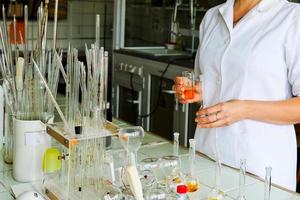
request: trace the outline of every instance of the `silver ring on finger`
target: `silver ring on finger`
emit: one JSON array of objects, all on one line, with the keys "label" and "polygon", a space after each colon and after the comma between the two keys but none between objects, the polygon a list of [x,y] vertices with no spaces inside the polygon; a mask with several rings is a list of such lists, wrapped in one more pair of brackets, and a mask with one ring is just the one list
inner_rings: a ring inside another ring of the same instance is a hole
[{"label": "silver ring on finger", "polygon": [[217,112],[216,115],[216,121],[220,120],[220,118],[218,116],[219,112]]},{"label": "silver ring on finger", "polygon": [[218,113],[216,113],[215,116],[215,122],[219,120],[218,117]]}]

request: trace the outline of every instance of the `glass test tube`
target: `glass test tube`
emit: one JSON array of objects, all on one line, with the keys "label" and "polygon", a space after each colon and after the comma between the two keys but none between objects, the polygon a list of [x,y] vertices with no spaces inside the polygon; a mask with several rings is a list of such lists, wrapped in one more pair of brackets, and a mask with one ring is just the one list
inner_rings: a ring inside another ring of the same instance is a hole
[{"label": "glass test tube", "polygon": [[264,196],[264,200],[270,200],[271,186],[271,175],[272,167],[266,167],[265,172],[266,170],[265,181],[265,189]]},{"label": "glass test tube", "polygon": [[198,179],[195,174],[195,160],[196,152],[195,148],[196,144],[196,140],[194,139],[190,139],[189,142],[189,162],[190,170],[187,177],[186,181],[187,181],[188,192],[196,192],[199,188],[199,184]]},{"label": "glass test tube", "polygon": [[222,166],[220,160],[218,160],[216,161],[215,172],[215,186],[218,191],[220,189],[221,179],[221,168]]},{"label": "glass test tube", "polygon": [[188,71],[184,71],[183,73],[182,71],[182,76],[190,80],[186,83],[184,91],[184,99],[186,100],[193,99],[195,95],[195,87],[194,89],[195,83],[195,74],[192,72]]},{"label": "glass test tube", "polygon": [[220,160],[216,160],[215,165],[215,185],[214,187],[209,194],[208,199],[209,200],[222,200],[224,195],[223,194],[220,190],[221,171],[221,164]]},{"label": "glass test tube", "polygon": [[195,151],[196,153],[195,149],[196,143],[195,139],[190,139],[189,142],[189,160],[190,170],[190,174],[193,178],[195,175]]},{"label": "glass test tube", "polygon": [[178,157],[179,155],[179,136],[180,134],[176,132],[172,135],[174,136],[173,147],[173,155]]},{"label": "glass test tube", "polygon": [[239,184],[239,195],[237,199],[238,200],[246,200],[245,195],[245,187],[246,171],[246,161],[245,159],[241,159],[240,165],[240,169]]}]

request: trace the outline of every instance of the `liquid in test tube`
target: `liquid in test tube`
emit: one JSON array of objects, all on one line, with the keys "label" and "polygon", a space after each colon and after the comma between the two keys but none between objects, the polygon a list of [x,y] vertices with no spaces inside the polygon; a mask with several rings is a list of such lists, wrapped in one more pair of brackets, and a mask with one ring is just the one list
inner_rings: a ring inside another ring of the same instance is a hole
[{"label": "liquid in test tube", "polygon": [[194,192],[198,190],[199,188],[199,183],[197,178],[195,174],[195,168],[196,150],[196,140],[194,139],[190,139],[189,142],[189,160],[190,170],[189,174],[187,178],[187,182],[188,192]]}]

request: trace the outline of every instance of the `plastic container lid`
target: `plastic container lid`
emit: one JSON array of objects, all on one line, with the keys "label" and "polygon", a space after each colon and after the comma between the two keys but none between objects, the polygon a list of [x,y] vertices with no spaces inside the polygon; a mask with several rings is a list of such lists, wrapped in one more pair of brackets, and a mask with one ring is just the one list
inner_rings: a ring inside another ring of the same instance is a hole
[{"label": "plastic container lid", "polygon": [[188,189],[186,185],[178,185],[177,188],[177,193],[182,194],[186,194],[188,191]]}]

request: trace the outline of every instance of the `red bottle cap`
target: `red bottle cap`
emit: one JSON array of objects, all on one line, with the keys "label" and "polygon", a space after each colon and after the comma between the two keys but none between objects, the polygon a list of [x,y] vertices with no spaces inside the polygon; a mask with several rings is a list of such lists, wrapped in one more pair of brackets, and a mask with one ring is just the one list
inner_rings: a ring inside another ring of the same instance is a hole
[{"label": "red bottle cap", "polygon": [[188,191],[188,189],[186,185],[178,185],[177,188],[177,193],[182,194],[186,194]]}]

